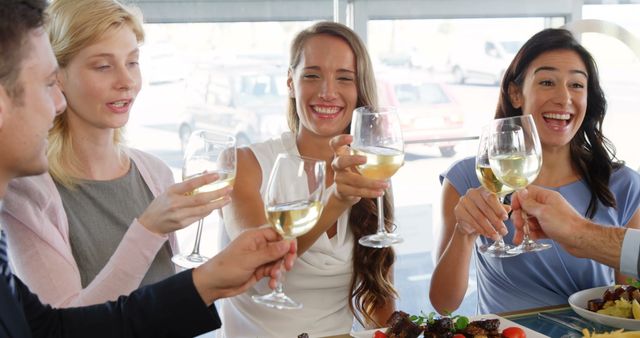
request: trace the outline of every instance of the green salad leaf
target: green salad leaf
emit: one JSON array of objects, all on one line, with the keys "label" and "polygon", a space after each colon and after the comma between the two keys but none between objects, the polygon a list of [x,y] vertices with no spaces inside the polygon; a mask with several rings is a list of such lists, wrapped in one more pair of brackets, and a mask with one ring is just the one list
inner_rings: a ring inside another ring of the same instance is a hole
[{"label": "green salad leaf", "polygon": [[636,279],[631,278],[627,278],[626,281],[627,284],[631,286],[633,286],[637,288],[640,288],[640,281],[639,281]]},{"label": "green salad leaf", "polygon": [[[417,325],[427,324],[433,324],[435,321],[438,314],[432,311],[428,315],[421,311],[419,315],[412,315],[408,318]],[[444,315],[447,317],[451,317],[452,321],[454,325],[454,332],[458,331],[463,330],[467,327],[470,321],[468,317],[460,315],[454,315],[448,312]]]},{"label": "green salad leaf", "polygon": [[456,331],[464,330],[468,325],[470,321],[469,322],[469,318],[465,316],[457,315],[452,318],[454,322],[454,327]]}]

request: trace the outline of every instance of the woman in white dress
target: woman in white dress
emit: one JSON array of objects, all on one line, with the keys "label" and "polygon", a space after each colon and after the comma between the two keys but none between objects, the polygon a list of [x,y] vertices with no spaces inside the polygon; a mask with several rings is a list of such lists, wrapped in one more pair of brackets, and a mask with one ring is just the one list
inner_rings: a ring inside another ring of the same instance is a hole
[{"label": "woman in white dress", "polygon": [[[262,195],[265,190],[268,176],[278,153],[286,152],[325,160],[328,164],[326,185],[329,189],[323,213],[317,225],[308,233],[298,238],[298,259],[293,269],[286,274],[285,288],[287,295],[304,304],[303,309],[292,311],[272,309],[252,302],[251,295],[268,293],[268,287],[262,282],[244,294],[230,299],[223,304],[223,328],[225,337],[294,337],[305,331],[312,337],[340,334],[351,331],[354,317],[367,327],[383,325],[395,308],[396,293],[392,281],[392,267],[395,256],[392,248],[374,249],[355,244],[355,239],[376,232],[377,214],[374,199],[388,188],[387,182],[367,180],[338,163],[350,160],[334,161],[335,169],[330,166],[335,154],[330,142],[332,138],[349,132],[352,113],[357,106],[376,105],[375,81],[370,60],[364,44],[351,29],[338,23],[320,22],[300,32],[293,40],[288,78],[289,100],[288,120],[291,131],[285,133],[279,138],[239,149],[236,183],[232,195],[232,203],[222,210],[226,234],[233,240],[241,230],[266,225]],[[386,225],[390,228],[392,220],[391,205],[385,194]],[[350,139],[347,135],[334,139],[334,146],[338,149]]]}]

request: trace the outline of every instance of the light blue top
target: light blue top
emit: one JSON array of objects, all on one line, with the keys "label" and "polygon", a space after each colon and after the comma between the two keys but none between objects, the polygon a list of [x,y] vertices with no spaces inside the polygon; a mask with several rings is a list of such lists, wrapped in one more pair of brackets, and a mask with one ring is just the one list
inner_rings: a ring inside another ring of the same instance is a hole
[{"label": "light blue top", "polygon": [[[565,304],[571,294],[584,289],[614,284],[614,269],[589,259],[577,258],[569,254],[558,244],[551,240],[540,240],[552,245],[552,248],[540,252],[523,254],[508,258],[494,258],[482,255],[478,252],[478,247],[491,241],[480,235],[476,242],[476,247],[473,254],[477,269],[478,313],[498,313],[536,307]],[[610,179],[609,187],[616,199],[617,208],[604,207],[600,202],[594,219],[596,223],[622,227],[630,220],[640,203],[640,175],[626,166],[614,172]],[[475,173],[475,161],[473,157],[468,157],[455,163],[440,177],[441,183],[445,176],[462,197],[468,189],[479,187],[480,183]],[[588,186],[582,179],[561,187],[552,189],[559,192],[580,214],[584,215],[589,203],[591,194]],[[514,227],[511,221],[504,222],[510,232],[505,238],[506,243],[512,243]],[[636,249],[636,263],[638,258]]]}]

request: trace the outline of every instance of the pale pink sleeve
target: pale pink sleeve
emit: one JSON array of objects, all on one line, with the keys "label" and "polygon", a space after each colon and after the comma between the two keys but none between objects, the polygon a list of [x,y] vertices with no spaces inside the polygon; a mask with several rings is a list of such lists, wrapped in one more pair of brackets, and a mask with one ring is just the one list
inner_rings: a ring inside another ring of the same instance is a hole
[{"label": "pale pink sleeve", "polygon": [[150,232],[136,221],[133,222],[110,260],[92,282],[83,290],[77,265],[72,255],[69,241],[67,220],[59,195],[48,173],[47,177],[23,178],[11,183],[4,200],[4,207],[2,213],[3,226],[7,232],[10,253],[16,274],[45,302],[57,307],[69,307],[95,304],[115,299],[119,296],[127,294],[139,287],[140,283],[158,251],[167,238]]},{"label": "pale pink sleeve", "polygon": [[[173,174],[170,168],[160,159],[152,155],[134,148],[126,148],[126,151],[136,164],[140,173],[153,195],[156,197],[163,193],[166,189],[175,183]],[[180,250],[175,232],[171,232],[169,235],[169,241],[173,254],[180,252]],[[183,269],[175,265],[177,273],[183,270]]]}]

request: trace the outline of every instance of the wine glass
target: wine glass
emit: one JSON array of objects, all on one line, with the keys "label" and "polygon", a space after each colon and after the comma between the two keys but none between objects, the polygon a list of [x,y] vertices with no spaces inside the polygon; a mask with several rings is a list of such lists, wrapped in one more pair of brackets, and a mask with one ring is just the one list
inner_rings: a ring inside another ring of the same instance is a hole
[{"label": "wine glass", "polygon": [[[182,175],[183,181],[207,173],[218,173],[219,179],[211,183],[200,187],[192,192],[192,194],[215,191],[233,184],[236,176],[236,141],[234,136],[207,130],[197,130],[192,133],[189,138],[185,148]],[[172,261],[178,266],[186,268],[191,268],[196,267],[208,260],[208,258],[200,254],[200,244],[203,227],[203,219],[199,219],[198,224],[195,242],[192,252],[189,254],[177,254],[172,257]]]},{"label": "wine glass", "polygon": [[[513,191],[514,189],[502,183],[495,175],[490,165],[489,156],[489,141],[492,134],[489,126],[482,127],[482,132],[480,137],[478,149],[475,161],[476,174],[483,187],[497,196],[502,204],[504,197]],[[505,243],[502,237],[498,234],[499,238],[495,242],[490,245],[481,245],[480,252],[486,255],[494,257],[511,257],[517,255],[517,253],[509,252],[515,246]]]},{"label": "wine glass", "polygon": [[[399,119],[395,107],[376,107],[364,106],[354,110],[351,126],[351,132],[353,139],[351,146],[354,154],[367,157],[367,163],[357,166],[357,170],[365,177],[382,180],[388,180],[404,164],[404,146]],[[387,232],[384,225],[383,196],[378,196],[377,200],[378,214],[378,228],[377,233],[360,238],[359,243],[364,246],[378,248],[387,247],[404,241],[399,235]]]},{"label": "wine glass", "polygon": [[[293,239],[306,233],[315,226],[323,209],[322,200],[325,187],[325,162],[321,160],[289,154],[282,153],[278,155],[272,170],[264,196],[264,204],[267,221],[284,239]],[[254,302],[279,309],[300,309],[303,305],[287,296],[284,292],[282,281],[284,271],[278,279],[276,289],[268,295],[253,295],[252,298]]]},{"label": "wine glass", "polygon": [[[542,154],[540,141],[534,121],[530,114],[493,120],[491,125],[492,129],[489,148],[489,159],[491,167],[497,178],[504,184],[515,190],[522,190],[537,178],[542,165]],[[511,253],[519,253],[539,251],[549,249],[551,245],[534,241],[529,238],[528,216],[522,212],[524,223],[523,229],[524,233],[523,243],[507,252]]]}]

